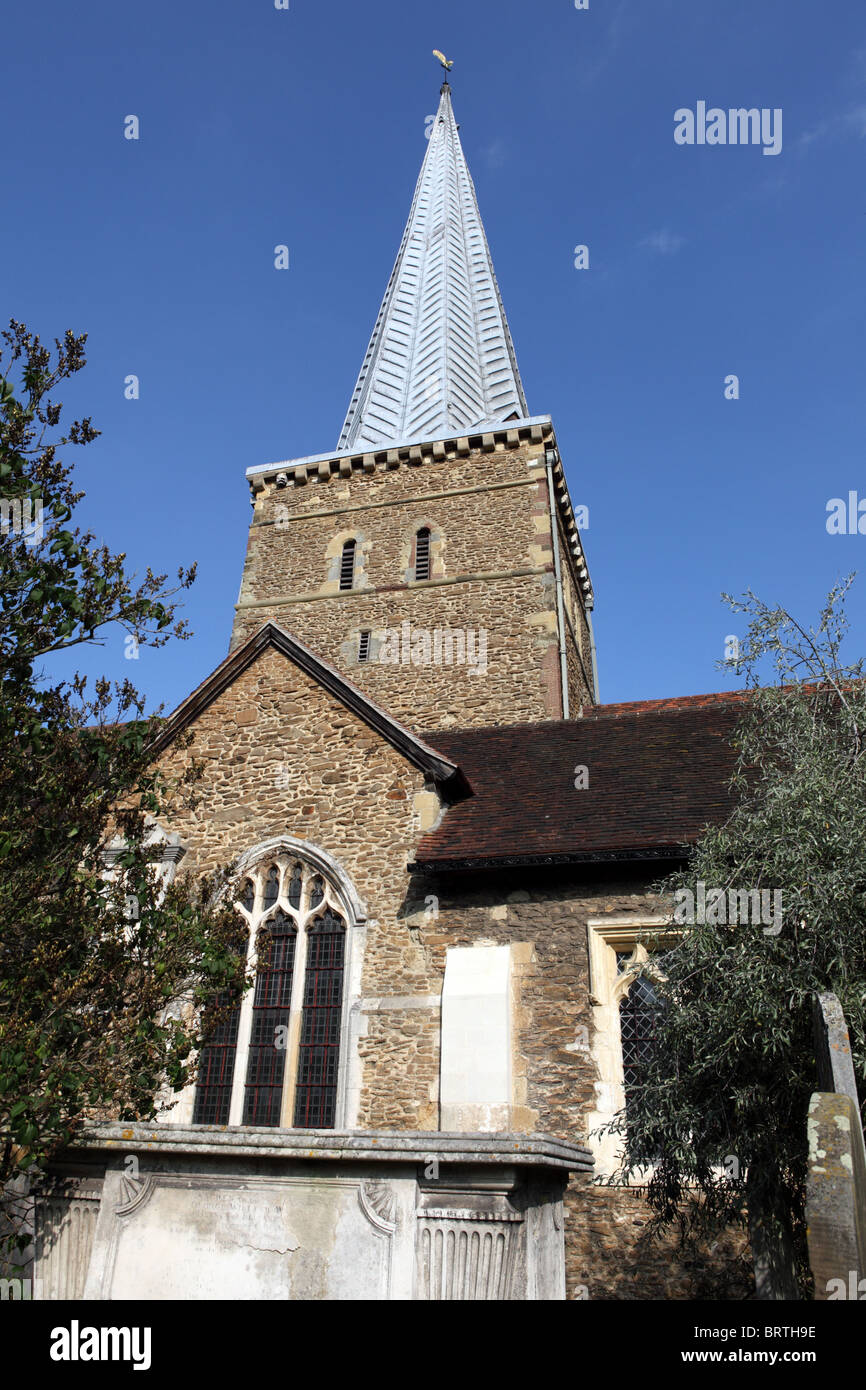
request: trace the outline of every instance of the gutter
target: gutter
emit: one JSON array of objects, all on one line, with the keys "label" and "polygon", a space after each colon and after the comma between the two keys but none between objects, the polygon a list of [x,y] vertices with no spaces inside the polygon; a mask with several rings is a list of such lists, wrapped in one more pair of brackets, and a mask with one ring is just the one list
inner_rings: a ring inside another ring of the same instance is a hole
[{"label": "gutter", "polygon": [[587,604],[585,611],[590,638],[591,654],[591,667],[595,704],[600,705],[600,700],[598,677],[597,654],[592,619],[591,607]]}]

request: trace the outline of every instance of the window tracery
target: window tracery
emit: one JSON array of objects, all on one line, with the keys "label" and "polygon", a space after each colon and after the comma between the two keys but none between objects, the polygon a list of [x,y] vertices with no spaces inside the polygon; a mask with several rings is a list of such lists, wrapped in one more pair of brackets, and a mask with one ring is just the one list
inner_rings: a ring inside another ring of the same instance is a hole
[{"label": "window tracery", "polygon": [[193,1117],[195,1123],[332,1128],[335,1123],[339,1077],[348,914],[336,889],[315,867],[288,855],[269,856],[247,870],[234,903],[244,930],[249,963],[255,972],[255,983],[242,1002],[221,1016],[201,1053]]}]

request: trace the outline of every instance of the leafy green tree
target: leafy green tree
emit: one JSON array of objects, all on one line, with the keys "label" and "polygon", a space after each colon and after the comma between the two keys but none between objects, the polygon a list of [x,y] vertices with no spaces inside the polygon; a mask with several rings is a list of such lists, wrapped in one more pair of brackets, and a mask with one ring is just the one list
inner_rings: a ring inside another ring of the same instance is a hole
[{"label": "leafy green tree", "polygon": [[126,574],[125,558],[68,523],[81,498],[57,449],[88,444],[97,436],[89,419],[74,422],[58,439],[61,410],[51,393],[85,365],[84,338],[69,333],[50,350],[13,319],[0,348],[0,1194],[14,1176],[38,1171],[72,1138],[88,1117],[151,1118],[165,1098],[191,1080],[202,1007],[244,987],[233,912],[219,900],[225,873],[197,883],[182,875],[167,883],[156,824],[171,806],[195,798],[196,766],[173,783],[152,764],[152,743],[164,724],[129,682],[52,681],[41,667],[49,654],[93,641],[117,623],[135,642],[155,647],[190,634],[176,618],[177,594],[193,582],[195,569],[179,570],[174,589],[148,569],[142,581]]},{"label": "leafy green tree", "polygon": [[[660,999],[654,1046],[644,1079],[611,1127],[624,1138],[624,1160],[617,1181],[651,1169],[647,1189],[656,1231],[676,1226],[686,1240],[739,1221],[748,1223],[759,1298],[809,1297],[810,1285],[805,1238],[806,1120],[809,1098],[817,1083],[811,1004],[815,991],[836,993],[847,1017],[860,1096],[866,1094],[866,693],[862,661],[845,665],[840,651],[848,625],[844,610],[852,575],[831,590],[816,628],[805,628],[781,607],[769,607],[748,591],[740,601],[724,596],[734,612],[748,616],[748,634],[738,659],[727,663],[747,679],[736,735],[735,807],[726,824],[706,830],[686,868],[658,886],[672,896],[679,922],[704,885],[706,920],[683,926],[653,980]],[[731,890],[766,891],[759,921],[754,899],[730,898]],[[724,907],[710,889],[724,890]]]}]

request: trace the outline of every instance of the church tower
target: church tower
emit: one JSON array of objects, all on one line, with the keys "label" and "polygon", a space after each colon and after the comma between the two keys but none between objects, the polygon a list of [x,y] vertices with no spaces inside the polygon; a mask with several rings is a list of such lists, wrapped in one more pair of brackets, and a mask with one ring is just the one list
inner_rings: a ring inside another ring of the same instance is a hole
[{"label": "church tower", "polygon": [[234,649],[269,619],[303,641],[393,715],[418,731],[571,718],[598,698],[591,620],[592,588],[550,416],[530,414],[446,79],[405,231],[335,451],[248,469],[254,508],[232,639]]}]

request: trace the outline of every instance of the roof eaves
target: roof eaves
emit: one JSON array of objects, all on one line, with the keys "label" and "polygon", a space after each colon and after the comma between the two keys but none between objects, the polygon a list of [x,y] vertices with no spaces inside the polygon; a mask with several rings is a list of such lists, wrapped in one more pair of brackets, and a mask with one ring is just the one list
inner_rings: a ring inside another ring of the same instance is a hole
[{"label": "roof eaves", "polygon": [[457,872],[530,867],[545,867],[650,861],[681,861],[691,854],[692,846],[687,843],[676,845],[662,845],[631,848],[597,849],[580,852],[499,855],[451,858],[430,856],[416,859],[407,865],[407,872]]}]

